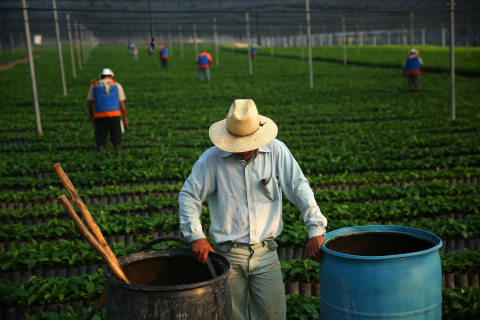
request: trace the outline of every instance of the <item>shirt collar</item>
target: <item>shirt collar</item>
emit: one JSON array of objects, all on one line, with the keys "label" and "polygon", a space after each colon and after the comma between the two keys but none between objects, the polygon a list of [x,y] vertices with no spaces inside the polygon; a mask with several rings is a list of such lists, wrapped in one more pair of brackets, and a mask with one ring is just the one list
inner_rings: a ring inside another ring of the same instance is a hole
[{"label": "shirt collar", "polygon": [[[265,146],[258,148],[258,152],[265,152],[263,153],[271,152],[271,148],[270,150],[267,146]],[[220,157],[227,157],[231,155],[233,155],[233,153],[231,152],[223,151],[222,149],[222,153],[221,151]]]}]

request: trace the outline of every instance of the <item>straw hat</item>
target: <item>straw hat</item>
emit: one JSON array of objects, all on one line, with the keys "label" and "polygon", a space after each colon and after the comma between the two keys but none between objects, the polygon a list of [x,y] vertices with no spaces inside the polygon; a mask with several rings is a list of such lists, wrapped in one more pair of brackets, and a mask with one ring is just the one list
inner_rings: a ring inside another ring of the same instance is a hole
[{"label": "straw hat", "polygon": [[410,54],[417,54],[418,56],[419,52],[419,51],[413,48],[410,50]]},{"label": "straw hat", "polygon": [[250,151],[264,146],[275,139],[278,133],[278,128],[272,120],[266,117],[259,115],[254,101],[250,99],[238,99],[233,102],[226,119],[212,124],[209,131],[209,135],[212,142],[220,149],[229,152],[236,153]]}]

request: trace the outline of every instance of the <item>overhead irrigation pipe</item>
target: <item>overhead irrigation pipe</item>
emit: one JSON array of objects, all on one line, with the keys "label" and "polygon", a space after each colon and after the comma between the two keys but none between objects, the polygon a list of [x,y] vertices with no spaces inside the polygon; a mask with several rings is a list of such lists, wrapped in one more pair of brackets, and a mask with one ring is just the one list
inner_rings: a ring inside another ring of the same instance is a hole
[{"label": "overhead irrigation pipe", "polygon": [[63,90],[64,96],[67,96],[67,91],[65,77],[63,61],[62,49],[60,37],[60,32],[59,28],[57,12],[56,7],[56,0],[52,0],[54,17],[56,33],[57,41],[57,46],[59,55],[59,59],[61,75],[62,80]]},{"label": "overhead irrigation pipe", "polygon": [[26,1],[22,0],[23,11],[25,27],[26,40],[28,55],[30,74],[31,77],[32,91],[34,103],[36,121],[38,134],[41,135],[43,134],[42,129],[40,115],[39,107],[37,90],[35,73],[33,56],[31,44],[30,30],[29,28],[28,15],[26,7]]},{"label": "overhead irrigation pipe", "polygon": [[310,36],[311,38],[310,19],[310,15],[309,0],[306,0],[306,10],[307,30],[307,41],[309,68],[309,75],[310,87],[313,88],[313,73],[311,45],[311,41]]}]

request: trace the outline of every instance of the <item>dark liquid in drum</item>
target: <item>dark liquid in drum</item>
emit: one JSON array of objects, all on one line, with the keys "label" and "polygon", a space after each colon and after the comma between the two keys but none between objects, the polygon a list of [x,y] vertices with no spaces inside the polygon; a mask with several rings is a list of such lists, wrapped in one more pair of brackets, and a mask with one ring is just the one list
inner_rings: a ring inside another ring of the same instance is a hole
[{"label": "dark liquid in drum", "polygon": [[411,236],[401,234],[383,233],[365,233],[363,234],[349,235],[336,238],[327,242],[325,246],[329,249],[344,254],[364,256],[385,256],[411,253],[426,250],[435,246],[433,242]]}]

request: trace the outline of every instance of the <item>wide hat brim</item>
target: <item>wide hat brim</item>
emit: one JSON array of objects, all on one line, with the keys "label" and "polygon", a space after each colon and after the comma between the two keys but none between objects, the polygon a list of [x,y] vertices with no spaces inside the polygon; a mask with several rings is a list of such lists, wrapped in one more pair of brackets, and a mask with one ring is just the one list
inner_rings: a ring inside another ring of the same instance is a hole
[{"label": "wide hat brim", "polygon": [[211,125],[209,132],[210,140],[220,149],[228,152],[237,153],[254,150],[266,145],[275,139],[278,133],[278,128],[274,121],[266,117],[259,115],[259,119],[262,124],[254,133],[247,136],[237,136],[230,133],[227,128],[226,119],[217,122]]}]

